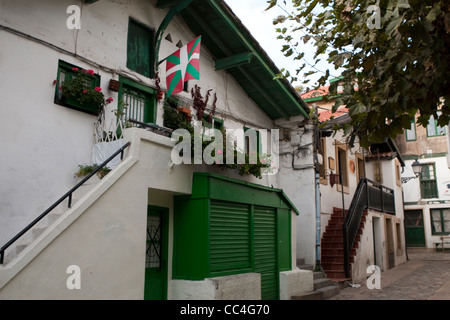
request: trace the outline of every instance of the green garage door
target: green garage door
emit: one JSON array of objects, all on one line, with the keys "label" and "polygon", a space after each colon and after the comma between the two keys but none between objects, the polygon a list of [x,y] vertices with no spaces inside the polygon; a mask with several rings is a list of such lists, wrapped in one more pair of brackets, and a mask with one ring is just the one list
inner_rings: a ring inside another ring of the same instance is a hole
[{"label": "green garage door", "polygon": [[210,211],[210,266],[211,272],[215,272],[251,268],[251,229],[249,205],[238,204],[216,201],[212,201]]},{"label": "green garage door", "polygon": [[[210,268],[211,272],[223,272],[237,270],[260,273],[261,275],[261,298],[265,300],[278,299],[279,295],[279,276],[277,263],[276,222],[276,208],[254,207],[253,222],[250,218],[252,209],[251,205],[233,203],[217,201],[211,201],[210,214]],[[254,250],[252,254],[252,241]]]},{"label": "green garage door", "polygon": [[277,268],[276,223],[276,209],[272,208],[255,207],[254,212],[254,246],[255,264],[254,271],[261,274],[261,300],[270,300],[279,299],[279,276]]}]

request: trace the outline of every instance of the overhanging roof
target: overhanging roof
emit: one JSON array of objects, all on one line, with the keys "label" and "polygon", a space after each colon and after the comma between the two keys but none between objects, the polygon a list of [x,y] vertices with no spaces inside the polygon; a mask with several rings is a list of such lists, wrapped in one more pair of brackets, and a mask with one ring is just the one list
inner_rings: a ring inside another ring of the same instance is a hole
[{"label": "overhanging roof", "polygon": [[[215,69],[226,69],[262,110],[272,119],[286,118],[301,115],[308,118],[309,108],[286,79],[274,79],[280,71],[254,38],[223,0],[195,0],[179,13],[192,32],[202,36],[202,45],[205,45],[215,58]],[[157,0],[157,8],[170,8],[184,1],[183,0]]]}]

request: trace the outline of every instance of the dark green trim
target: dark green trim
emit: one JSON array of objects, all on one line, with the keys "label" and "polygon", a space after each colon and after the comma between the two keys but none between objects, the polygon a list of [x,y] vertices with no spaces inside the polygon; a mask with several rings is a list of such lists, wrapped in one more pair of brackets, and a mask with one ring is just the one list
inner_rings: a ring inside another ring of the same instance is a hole
[{"label": "dark green trim", "polygon": [[84,3],[87,4],[91,4],[96,2],[100,0],[84,0]]},{"label": "dark green trim", "polygon": [[215,63],[215,69],[218,70],[228,69],[239,66],[241,65],[250,63],[254,55],[252,52],[248,52],[250,53],[243,53],[232,56],[218,60]]},{"label": "dark green trim", "polygon": [[156,90],[152,88],[136,82],[128,78],[119,75],[119,80],[121,84],[118,95],[118,99],[119,103],[118,107],[119,111],[123,111],[123,106],[122,102],[123,96],[123,85],[127,86],[142,92],[148,95],[149,101],[149,105],[146,107],[149,109],[144,111],[144,123],[156,123],[157,111]]},{"label": "dark green trim", "polygon": [[[200,199],[204,198],[243,203],[252,204],[262,206],[289,209],[293,210],[299,216],[299,212],[289,199],[281,189],[272,188],[252,183],[223,176],[216,174],[195,172],[193,179],[193,189],[191,199]],[[251,192],[252,189],[259,192],[261,193]],[[243,190],[247,190],[248,192],[241,193]]]},{"label": "dark green trim", "polygon": [[[238,28],[235,22],[231,20],[229,16],[225,13],[222,7],[214,0],[206,0],[210,5],[215,12],[219,14],[227,25],[232,29],[235,34],[244,45],[250,49],[249,52],[254,52],[255,58],[262,66],[267,73],[272,77],[279,87],[280,91],[281,91],[289,97],[290,102],[296,106],[298,110],[304,117],[308,119],[309,117],[308,113],[304,110],[300,102],[296,99],[291,91],[289,91],[285,83],[284,83],[279,79],[274,71],[269,65],[266,60],[261,53],[261,50],[256,48],[248,37],[243,34]],[[266,91],[264,90],[258,89],[262,95]],[[289,116],[282,115],[286,118]],[[259,82],[255,82],[256,85]]]},{"label": "dark green trim", "polygon": [[[153,51],[154,47],[154,29],[129,16],[127,44],[127,56],[126,67],[148,78],[153,78],[155,74],[154,53]],[[147,43],[148,47],[142,47],[143,42],[148,38],[150,38]],[[132,46],[136,43],[131,40],[138,38],[139,46]],[[131,49],[137,49],[136,53]]]},{"label": "dark green trim", "polygon": [[447,153],[443,152],[441,153],[436,153],[417,155],[404,155],[403,157],[405,161],[419,159],[417,160],[425,159],[438,158],[447,156]]},{"label": "dark green trim", "polygon": [[[65,80],[70,81],[75,73],[72,69],[77,68],[81,71],[83,68],[66,62],[60,59],[58,62],[57,74],[54,98],[54,103],[63,106],[79,111],[87,113],[93,115],[98,115],[98,106],[87,105],[83,105],[79,103],[77,99],[73,98],[65,98],[59,99],[59,87],[61,84],[60,74],[63,73],[65,74]],[[100,75],[96,74],[93,76],[87,75],[92,79],[91,88],[99,87],[101,83],[101,79]]]},{"label": "dark green trim", "polygon": [[[430,208],[430,215],[431,225],[432,235],[448,235],[450,232],[450,230],[445,230],[445,222],[444,217],[443,210],[447,210],[450,208]],[[437,211],[439,212],[441,227],[441,232],[439,232],[435,231],[434,224],[433,214],[432,213]]]},{"label": "dark green trim", "polygon": [[[183,1],[175,0],[171,0],[167,1],[157,1],[157,8],[162,8],[171,7],[169,11],[164,18],[158,29],[156,33],[156,40],[155,57],[154,61],[158,66],[163,60],[159,61],[159,52],[164,32],[176,14],[177,14],[191,4],[195,0],[181,0]],[[155,71],[157,68],[155,65]]]},{"label": "dark green trim", "polygon": [[[168,292],[168,277],[169,237],[169,208],[150,205],[148,205],[147,212],[147,216],[154,216],[156,212],[161,213],[161,220],[162,228],[161,233],[162,237],[161,242],[161,276],[164,284],[162,294],[162,300],[167,300]],[[145,295],[147,293],[145,289],[144,292],[144,299],[148,301],[149,297]],[[145,285],[148,286],[147,282],[147,278]]]},{"label": "dark green trim", "polygon": [[415,119],[412,119],[410,123],[415,125],[413,126],[414,132],[414,137],[416,138],[412,139],[408,139],[407,132],[408,130],[412,130],[410,129],[405,129],[404,136],[405,134],[405,138],[407,142],[417,141],[417,135],[416,124]]}]

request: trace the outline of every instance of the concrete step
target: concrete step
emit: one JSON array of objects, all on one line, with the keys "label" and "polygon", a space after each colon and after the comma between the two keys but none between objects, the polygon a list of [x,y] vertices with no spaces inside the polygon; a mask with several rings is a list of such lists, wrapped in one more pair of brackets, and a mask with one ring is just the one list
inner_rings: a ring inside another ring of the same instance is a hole
[{"label": "concrete step", "polygon": [[309,292],[299,295],[293,296],[292,295],[291,300],[322,300],[322,293],[318,291],[311,291],[313,292]]},{"label": "concrete step", "polygon": [[334,284],[334,285],[324,287],[316,290],[317,291],[321,293],[322,300],[325,300],[330,298],[340,293],[340,291],[339,286]]},{"label": "concrete step", "polygon": [[333,281],[327,278],[320,278],[322,279],[317,279],[313,281],[314,286],[314,290],[316,290],[327,287],[332,286],[334,285]]},{"label": "concrete step", "polygon": [[300,264],[302,265],[297,265],[298,268],[301,269],[313,271],[314,270],[314,266],[310,264]]}]

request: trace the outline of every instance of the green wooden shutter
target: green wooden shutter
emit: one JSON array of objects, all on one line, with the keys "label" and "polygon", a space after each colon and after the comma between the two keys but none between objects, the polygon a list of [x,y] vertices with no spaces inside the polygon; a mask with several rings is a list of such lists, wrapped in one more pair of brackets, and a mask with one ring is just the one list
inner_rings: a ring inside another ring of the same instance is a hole
[{"label": "green wooden shutter", "polygon": [[238,204],[216,201],[211,201],[210,214],[210,271],[213,272],[251,268],[251,233],[250,208],[248,205]]},{"label": "green wooden shutter", "polygon": [[254,272],[261,273],[261,300],[273,300],[279,298],[279,280],[277,256],[276,212],[276,208],[256,207],[255,205],[254,212]]},{"label": "green wooden shutter", "polygon": [[152,68],[153,58],[152,52],[153,44],[153,31],[146,26],[130,18],[128,34],[127,53],[127,67],[149,78],[153,76],[153,66]]}]

